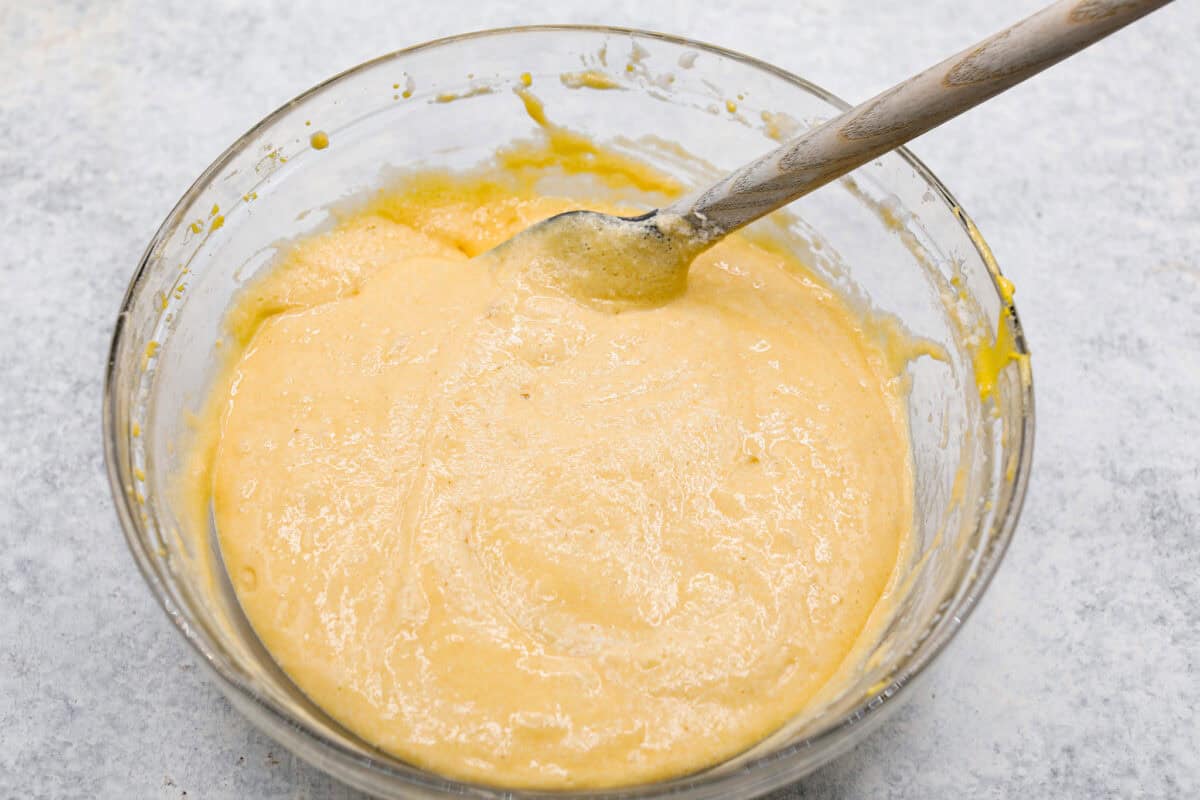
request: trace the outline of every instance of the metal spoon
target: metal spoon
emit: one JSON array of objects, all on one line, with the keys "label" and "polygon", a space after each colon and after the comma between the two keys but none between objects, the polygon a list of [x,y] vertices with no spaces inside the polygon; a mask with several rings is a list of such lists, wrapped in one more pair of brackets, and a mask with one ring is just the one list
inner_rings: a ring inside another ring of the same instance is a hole
[{"label": "metal spoon", "polygon": [[1164,5],[1171,0],[1062,0],[791,140],[706,189],[663,208],[635,217],[619,217],[591,211],[572,211],[557,215],[530,227],[497,249],[509,253],[518,242],[525,256],[541,254],[553,262],[557,280],[593,300],[621,303],[652,302],[683,290],[688,267],[695,256],[727,234],[779,208],[1009,88]]}]

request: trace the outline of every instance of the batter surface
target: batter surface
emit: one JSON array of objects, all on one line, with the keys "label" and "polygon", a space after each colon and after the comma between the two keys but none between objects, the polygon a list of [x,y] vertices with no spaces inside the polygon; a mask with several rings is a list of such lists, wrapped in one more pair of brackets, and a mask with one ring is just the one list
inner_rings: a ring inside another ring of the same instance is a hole
[{"label": "batter surface", "polygon": [[887,587],[910,530],[913,489],[903,393],[896,367],[859,315],[787,254],[735,234],[697,258],[682,293],[642,307],[613,310],[578,301],[510,251],[501,262],[480,254],[541,218],[592,202],[542,196],[528,184],[507,182],[501,168],[491,176],[418,176],[325,234],[301,242],[232,308],[229,325],[244,349],[214,396],[193,490],[210,498],[226,565],[248,619],[279,664],[313,700],[362,738],[410,762],[453,777],[511,786],[554,788],[629,784],[699,770],[746,749],[796,715],[840,669]]}]

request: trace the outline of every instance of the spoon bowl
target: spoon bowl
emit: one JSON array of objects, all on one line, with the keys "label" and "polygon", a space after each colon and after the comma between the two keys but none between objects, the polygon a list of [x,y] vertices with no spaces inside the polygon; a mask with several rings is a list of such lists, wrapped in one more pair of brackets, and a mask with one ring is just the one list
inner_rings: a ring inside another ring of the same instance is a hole
[{"label": "spoon bowl", "polygon": [[695,256],[709,245],[682,217],[656,210],[636,216],[625,217],[587,210],[574,210],[555,215],[539,222],[485,254],[503,270],[519,271],[591,303],[615,308],[661,304],[682,293],[686,287],[688,267]]}]

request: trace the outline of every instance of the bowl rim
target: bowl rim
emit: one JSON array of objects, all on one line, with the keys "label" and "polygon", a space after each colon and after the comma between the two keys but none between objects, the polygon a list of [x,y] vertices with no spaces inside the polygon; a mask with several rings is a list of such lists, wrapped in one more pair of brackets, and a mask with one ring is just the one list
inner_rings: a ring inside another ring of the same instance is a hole
[{"label": "bowl rim", "polygon": [[[844,111],[851,105],[825,89],[782,68],[737,51],[677,35],[628,27],[584,24],[540,24],[481,29],[430,40],[369,59],[325,79],[279,106],[238,137],[194,180],[162,222],[145,249],[123,297],[107,353],[101,419],[106,472],[113,501],[126,542],[142,576],[159,605],[226,694],[232,693],[269,714],[274,724],[269,730],[258,720],[247,718],[276,739],[282,725],[335,752],[341,761],[435,792],[495,797],[581,797],[597,795],[616,798],[632,798],[703,790],[705,796],[720,797],[732,784],[771,763],[786,762],[806,750],[827,746],[831,759],[841,752],[836,746],[844,729],[864,726],[899,704],[906,686],[926,671],[960,630],[990,584],[1012,540],[1023,507],[1031,471],[1035,421],[1032,373],[1028,365],[1029,348],[1016,310],[1000,289],[1001,272],[988,244],[951,192],[906,146],[893,150],[937,193],[954,214],[988,270],[995,291],[1002,301],[1000,315],[1011,325],[1015,352],[1022,357],[1019,371],[1020,426],[1015,432],[1016,460],[1008,503],[992,521],[988,548],[954,588],[947,609],[887,682],[848,712],[819,726],[811,735],[749,760],[732,771],[710,774],[712,767],[667,780],[596,790],[526,790],[457,780],[412,766],[413,773],[399,773],[388,764],[364,757],[306,724],[254,690],[246,681],[220,666],[183,617],[158,574],[158,560],[137,534],[138,514],[122,477],[118,442],[120,434],[115,397],[118,358],[129,315],[158,249],[179,225],[188,206],[257,135],[288,113],[292,108],[360,72],[420,52],[472,40],[533,33],[582,33],[656,40],[734,60],[785,81]],[[800,768],[762,775],[750,791],[754,797],[791,783],[807,773],[801,764]],[[348,779],[341,771],[333,774],[342,781]]]}]

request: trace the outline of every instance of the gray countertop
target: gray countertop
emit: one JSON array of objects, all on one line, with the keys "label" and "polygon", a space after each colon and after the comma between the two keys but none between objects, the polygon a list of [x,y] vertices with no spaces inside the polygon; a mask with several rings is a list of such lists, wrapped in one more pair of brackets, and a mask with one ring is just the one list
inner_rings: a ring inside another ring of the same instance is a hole
[{"label": "gray countertop", "polygon": [[[538,22],[597,22],[665,30],[743,50],[857,100],[1035,9],[1037,0],[718,2],[450,0],[418,4],[326,2],[6,2],[0,4],[0,376],[0,797],[225,798],[357,797],[252,729],[222,698],[152,599],[124,546],[110,503],[102,462],[99,415],[103,361],[118,304],[145,243],[187,185],[225,146],[264,114],[321,79],[380,53],[466,29]],[[779,797],[1188,797],[1200,792],[1200,260],[1200,4],[1183,0],[912,146],[969,209],[1018,288],[1017,301],[1032,347],[1039,420],[1033,480],[1020,529],[998,576],[971,621],[900,712],[861,746]]]}]

